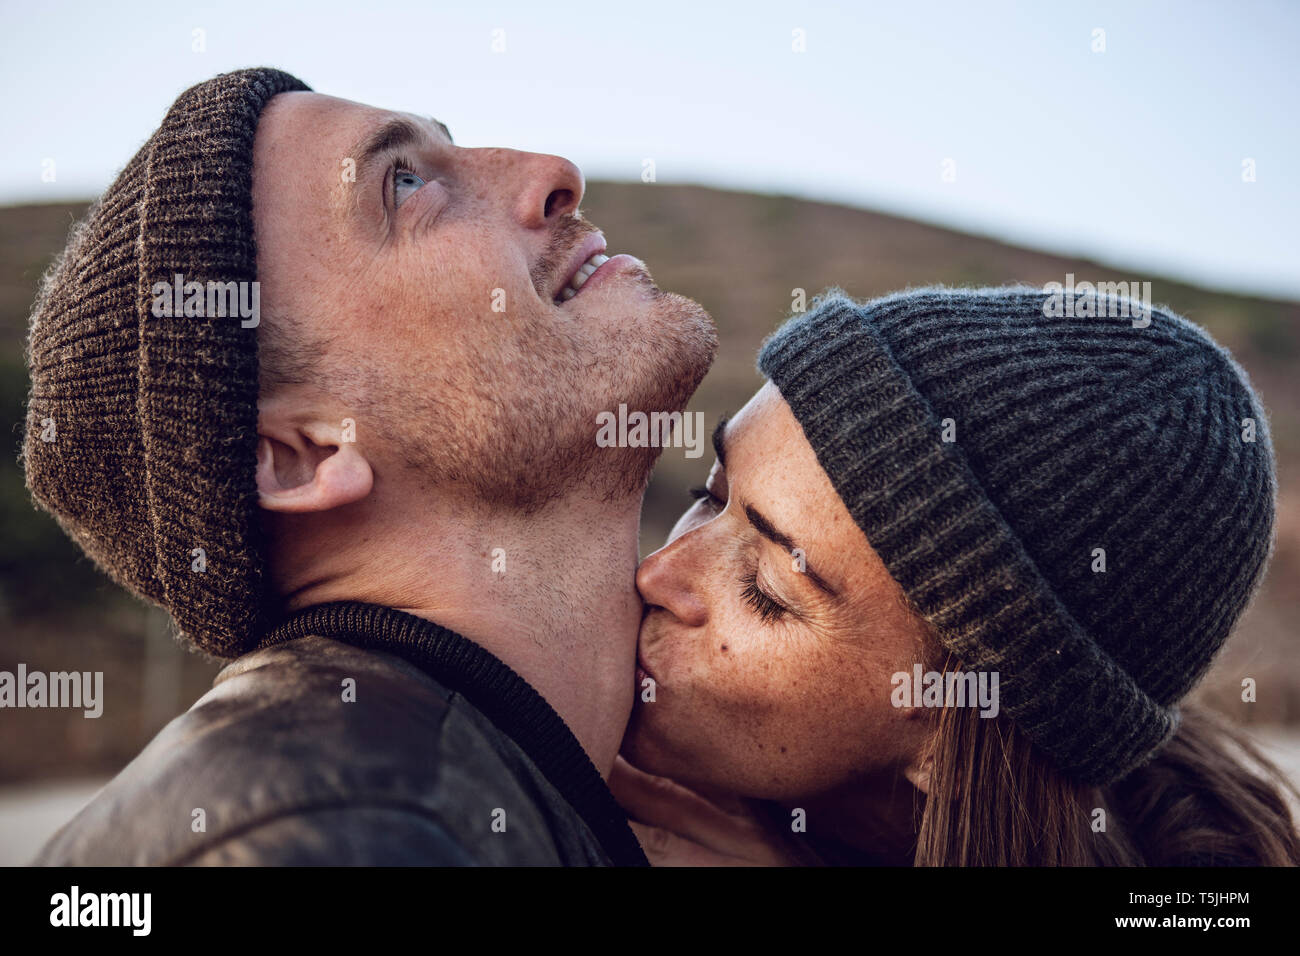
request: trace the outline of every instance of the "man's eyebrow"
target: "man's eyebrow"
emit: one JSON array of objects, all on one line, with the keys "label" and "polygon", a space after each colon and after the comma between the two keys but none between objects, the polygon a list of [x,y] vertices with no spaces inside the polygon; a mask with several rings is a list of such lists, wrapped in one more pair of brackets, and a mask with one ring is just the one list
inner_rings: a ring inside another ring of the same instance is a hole
[{"label": "man's eyebrow", "polygon": [[[788,552],[795,552],[797,545],[791,537],[775,527],[772,522],[751,504],[746,503],[743,509],[748,519],[759,534],[773,542]],[[725,470],[725,432],[727,417],[723,415],[715,428],[712,438],[713,446],[719,463]],[[819,575],[804,560],[802,573],[806,575],[823,591],[833,597],[838,597],[837,592]]]},{"label": "man's eyebrow", "polygon": [[[356,179],[361,181],[378,158],[401,149],[410,149],[423,145],[431,138],[428,131],[405,117],[394,117],[377,127],[355,146],[351,154],[356,163]],[[444,123],[430,118],[430,122],[434,123],[451,143],[451,135]]]}]

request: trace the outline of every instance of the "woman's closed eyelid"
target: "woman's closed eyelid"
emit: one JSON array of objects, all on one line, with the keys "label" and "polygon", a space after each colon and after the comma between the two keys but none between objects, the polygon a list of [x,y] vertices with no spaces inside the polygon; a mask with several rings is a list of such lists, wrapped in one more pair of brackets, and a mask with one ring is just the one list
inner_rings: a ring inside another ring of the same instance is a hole
[{"label": "woman's closed eyelid", "polygon": [[755,553],[750,569],[742,574],[741,581],[743,588],[742,595],[750,606],[758,613],[764,622],[780,620],[787,616],[802,620],[803,616],[796,604],[790,601],[781,588],[773,586],[773,578],[764,573],[762,562]]},{"label": "woman's closed eyelid", "polygon": [[703,502],[704,506],[716,512],[720,512],[725,509],[727,502],[706,485],[700,485],[688,489],[688,493],[696,500],[697,504]]}]

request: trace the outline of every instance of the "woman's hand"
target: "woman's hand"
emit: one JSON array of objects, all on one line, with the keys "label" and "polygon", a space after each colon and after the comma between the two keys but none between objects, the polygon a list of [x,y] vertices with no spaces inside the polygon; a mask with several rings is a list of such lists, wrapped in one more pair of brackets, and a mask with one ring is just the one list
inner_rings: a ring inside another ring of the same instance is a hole
[{"label": "woman's hand", "polygon": [[725,810],[675,781],[645,773],[617,755],[608,783],[613,793],[629,816],[632,828],[653,866],[774,866],[799,865],[797,861],[763,825],[758,817],[739,807]]}]

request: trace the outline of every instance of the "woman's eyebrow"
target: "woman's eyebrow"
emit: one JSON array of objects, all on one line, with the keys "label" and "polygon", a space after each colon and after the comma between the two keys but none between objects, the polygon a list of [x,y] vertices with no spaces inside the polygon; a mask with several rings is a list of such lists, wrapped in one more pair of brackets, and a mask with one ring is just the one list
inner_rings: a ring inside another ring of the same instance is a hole
[{"label": "woman's eyebrow", "polygon": [[[744,512],[752,525],[762,536],[770,540],[788,552],[793,552],[799,548],[792,538],[778,529],[756,508],[751,504],[745,503]],[[819,588],[832,597],[838,597],[837,592],[803,560],[801,572],[810,578]]]},{"label": "woman's eyebrow", "polygon": [[[743,507],[744,512],[755,529],[763,536],[789,552],[795,551],[797,546],[791,537],[778,529],[760,512],[752,504],[746,503]],[[712,435],[712,442],[719,465],[725,469],[725,431],[728,419],[724,414],[720,419]],[[838,597],[838,593],[803,560],[802,573],[807,575],[819,588],[832,597]]]}]

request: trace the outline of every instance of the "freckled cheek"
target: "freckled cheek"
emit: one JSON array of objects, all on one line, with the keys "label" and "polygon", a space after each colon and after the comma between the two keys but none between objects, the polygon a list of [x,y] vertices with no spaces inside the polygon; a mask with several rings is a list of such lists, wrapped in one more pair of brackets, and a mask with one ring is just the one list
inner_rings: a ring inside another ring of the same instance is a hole
[{"label": "freckled cheek", "polygon": [[868,700],[870,693],[862,664],[843,648],[812,635],[789,636],[776,651],[769,649],[755,660],[746,661],[745,676],[738,699],[747,705],[751,718],[762,721],[765,736],[797,738],[805,743],[826,737],[832,728],[854,735],[873,718]]},{"label": "freckled cheek", "polygon": [[863,761],[861,698],[844,684],[845,663],[815,640],[801,641],[787,634],[785,641],[754,648],[755,654],[738,655],[733,673],[720,672],[715,679],[715,735],[723,741],[718,763],[752,795],[773,797],[796,794],[841,780]]},{"label": "freckled cheek", "polygon": [[[692,763],[714,760],[732,744],[732,727],[735,717],[733,701],[741,695],[736,685],[735,668],[727,652],[719,650],[726,642],[689,630],[660,632],[643,643],[639,651],[655,676],[654,701],[644,700],[645,686],[639,688],[632,726],[634,743],[644,757],[661,752]],[[681,772],[681,766],[659,767],[660,772]]]},{"label": "freckled cheek", "polygon": [[735,657],[728,639],[702,635],[693,630],[680,634],[666,635],[643,645],[642,653],[665,687],[672,689],[682,696],[688,695],[692,698],[711,697],[714,683],[724,674],[735,671]]},{"label": "freckled cheek", "polygon": [[670,710],[691,711],[691,719],[701,718],[706,711],[733,714],[747,701],[751,701],[761,684],[767,665],[761,648],[731,632],[724,634],[712,629],[707,634],[692,629],[663,634],[646,642],[640,649],[648,665],[654,672],[660,684],[659,698]]},{"label": "freckled cheek", "polygon": [[695,652],[689,662],[679,659],[668,673],[658,697],[659,709],[648,715],[662,736],[675,742],[675,749],[691,755],[691,763],[712,767],[718,774],[738,761],[743,763],[768,719],[774,694],[780,693],[769,681],[769,669],[758,654],[748,654],[731,639],[714,641],[711,650]]},{"label": "freckled cheek", "polygon": [[792,698],[806,681],[800,662],[757,630],[756,626],[750,624],[748,633],[731,632],[727,637],[714,639],[707,653],[701,656],[694,678],[702,696],[709,700],[715,709],[728,718],[752,726],[771,717],[779,718],[790,709]]}]

